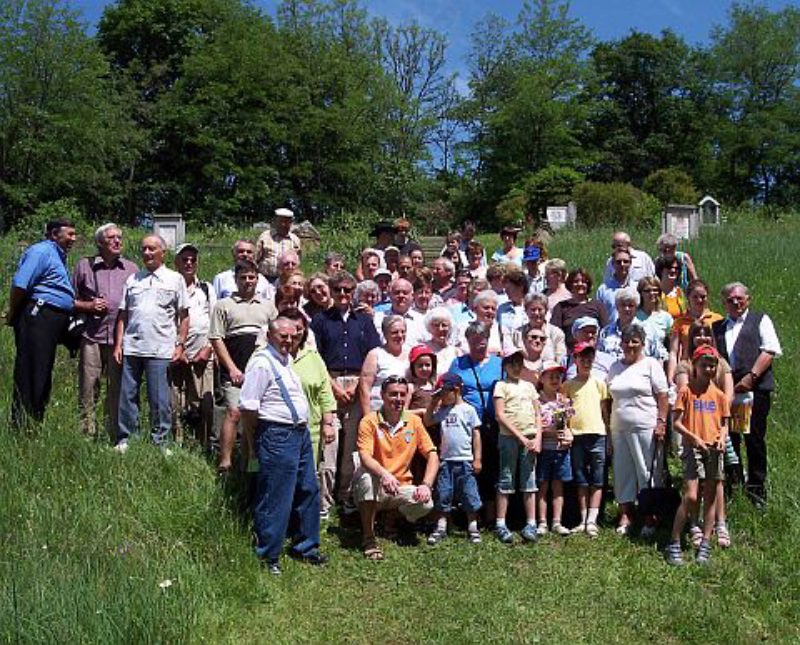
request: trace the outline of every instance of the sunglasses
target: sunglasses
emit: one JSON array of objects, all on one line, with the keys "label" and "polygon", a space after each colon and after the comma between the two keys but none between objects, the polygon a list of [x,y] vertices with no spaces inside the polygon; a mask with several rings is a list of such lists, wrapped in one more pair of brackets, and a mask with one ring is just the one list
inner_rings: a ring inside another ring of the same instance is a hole
[{"label": "sunglasses", "polygon": [[335,293],[343,293],[348,294],[353,292],[354,291],[354,287],[337,286],[336,287],[332,287],[332,291]]},{"label": "sunglasses", "polygon": [[531,334],[526,337],[530,340],[535,340],[542,341],[542,342],[546,339],[546,335],[536,334]]},{"label": "sunglasses", "polygon": [[408,382],[406,378],[401,376],[391,375],[382,382],[381,387],[381,392],[385,392],[388,387],[392,385],[402,385],[407,386]]}]

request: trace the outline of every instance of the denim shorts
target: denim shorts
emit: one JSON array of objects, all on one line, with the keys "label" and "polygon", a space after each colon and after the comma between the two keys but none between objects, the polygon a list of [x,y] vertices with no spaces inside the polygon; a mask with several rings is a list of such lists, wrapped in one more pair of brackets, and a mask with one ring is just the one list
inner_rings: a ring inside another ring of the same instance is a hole
[{"label": "denim shorts", "polygon": [[512,494],[516,492],[530,493],[538,491],[535,476],[537,462],[536,455],[527,451],[514,436],[500,435],[498,439],[499,463],[499,474],[497,486],[497,491],[502,494]]},{"label": "denim shorts", "polygon": [[585,434],[583,435],[575,435],[571,449],[571,462],[574,482],[579,486],[591,486],[595,488],[603,487],[603,480],[606,461],[606,436],[595,434]]},{"label": "denim shorts", "polygon": [[572,473],[570,455],[569,450],[543,450],[538,458],[536,470],[537,480],[539,483],[551,481],[557,481],[568,482],[572,480]]},{"label": "denim shorts", "polygon": [[463,511],[469,513],[478,511],[482,506],[472,461],[443,461],[438,472],[435,499],[435,508],[444,513],[450,513],[454,507],[460,506]]}]

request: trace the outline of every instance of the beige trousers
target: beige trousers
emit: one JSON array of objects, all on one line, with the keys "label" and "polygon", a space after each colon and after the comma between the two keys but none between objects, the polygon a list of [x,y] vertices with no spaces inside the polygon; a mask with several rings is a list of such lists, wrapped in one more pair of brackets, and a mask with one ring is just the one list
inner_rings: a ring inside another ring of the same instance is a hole
[{"label": "beige trousers", "polygon": [[105,381],[105,428],[111,442],[115,443],[117,439],[120,383],[122,368],[113,358],[113,345],[99,344],[83,339],[79,352],[79,399],[81,426],[84,433],[93,437],[97,437],[96,408],[102,384]]}]

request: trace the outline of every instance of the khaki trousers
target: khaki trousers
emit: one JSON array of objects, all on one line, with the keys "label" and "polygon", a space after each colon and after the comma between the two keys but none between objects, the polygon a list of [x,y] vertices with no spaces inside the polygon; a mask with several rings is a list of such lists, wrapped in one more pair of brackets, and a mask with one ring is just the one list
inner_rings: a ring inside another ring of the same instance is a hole
[{"label": "khaki trousers", "polygon": [[97,437],[96,407],[103,381],[105,381],[105,429],[112,443],[116,443],[118,430],[119,396],[122,367],[113,359],[113,345],[99,344],[83,339],[79,352],[79,397],[81,426],[84,433],[93,437]]},{"label": "khaki trousers", "polygon": [[[358,399],[358,389],[352,403],[338,408],[337,415],[341,426],[339,443],[341,447],[338,468],[338,499],[343,505],[350,495],[350,488],[355,468],[353,458],[353,454],[357,449],[358,426],[361,419],[361,409]],[[359,376],[336,376],[337,383],[343,387],[349,387],[358,382]]]}]

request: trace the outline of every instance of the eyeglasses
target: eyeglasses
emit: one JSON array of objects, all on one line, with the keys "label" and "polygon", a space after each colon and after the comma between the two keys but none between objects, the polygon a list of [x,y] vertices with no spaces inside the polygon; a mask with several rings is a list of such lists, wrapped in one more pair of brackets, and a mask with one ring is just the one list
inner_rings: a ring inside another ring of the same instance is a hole
[{"label": "eyeglasses", "polygon": [[747,299],[744,297],[737,297],[734,296],[726,298],[726,302],[729,304],[738,304],[739,302],[743,302]]},{"label": "eyeglasses", "polygon": [[354,287],[341,286],[334,286],[331,290],[335,293],[341,293],[348,294],[353,292],[354,291]]},{"label": "eyeglasses", "polygon": [[541,334],[530,334],[526,337],[530,340],[542,341],[543,342],[546,338],[546,336]]},{"label": "eyeglasses", "polygon": [[660,293],[661,290],[657,288],[646,288],[642,290],[644,294],[645,293],[653,293],[657,294]]}]

